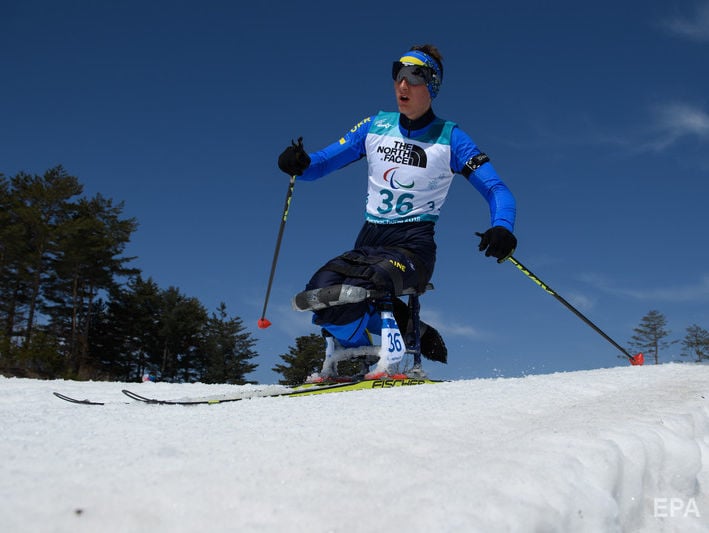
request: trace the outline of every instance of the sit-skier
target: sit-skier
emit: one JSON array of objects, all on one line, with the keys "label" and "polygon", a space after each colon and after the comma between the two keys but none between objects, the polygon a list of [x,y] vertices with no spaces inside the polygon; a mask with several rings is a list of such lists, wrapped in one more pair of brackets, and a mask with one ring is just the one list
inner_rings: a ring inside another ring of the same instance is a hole
[{"label": "sit-skier", "polygon": [[[306,286],[306,291],[341,285],[352,285],[390,295],[395,318],[402,333],[410,327],[409,307],[396,296],[405,292],[421,294],[432,277],[436,258],[435,225],[455,174],[463,175],[488,202],[492,227],[482,234],[479,250],[501,262],[512,254],[518,242],[513,234],[516,211],[515,198],[498,176],[486,154],[481,152],[469,136],[454,123],[437,117],[432,108],[432,101],[438,94],[443,77],[442,56],[435,46],[428,44],[413,47],[393,64],[392,74],[398,112],[382,112],[364,119],[337,141],[317,152],[307,153],[300,138],[285,149],[278,158],[278,166],[285,173],[305,181],[315,180],[366,156],[368,164],[368,184],[365,222],[357,238],[353,249],[329,261],[316,272]],[[361,301],[315,309],[313,323],[322,327],[330,342],[343,349],[371,345],[370,333],[379,335],[381,331],[380,311],[370,298]],[[420,322],[420,354],[429,359],[446,363],[447,350],[439,333],[431,326]]]}]

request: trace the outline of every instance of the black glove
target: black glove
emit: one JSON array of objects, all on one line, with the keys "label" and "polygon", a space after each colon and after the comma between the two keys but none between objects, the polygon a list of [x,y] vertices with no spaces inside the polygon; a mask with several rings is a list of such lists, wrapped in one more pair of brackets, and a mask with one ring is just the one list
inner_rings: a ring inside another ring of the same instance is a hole
[{"label": "black glove", "polygon": [[302,137],[299,137],[297,145],[293,140],[291,145],[286,148],[280,155],[278,159],[278,165],[281,170],[290,176],[294,175],[299,176],[309,167],[311,161],[303,146]]},{"label": "black glove", "polygon": [[517,238],[508,230],[501,226],[495,226],[482,233],[476,232],[477,236],[481,237],[481,241],[479,247],[480,252],[485,250],[485,256],[488,257],[492,256],[498,259],[498,263],[504,262],[508,257],[512,255],[517,245]]}]

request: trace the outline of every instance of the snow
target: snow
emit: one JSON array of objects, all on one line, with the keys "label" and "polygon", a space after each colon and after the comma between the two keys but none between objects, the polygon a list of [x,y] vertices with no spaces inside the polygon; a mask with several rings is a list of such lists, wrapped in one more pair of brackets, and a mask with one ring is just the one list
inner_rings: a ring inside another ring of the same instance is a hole
[{"label": "snow", "polygon": [[[479,379],[403,388],[292,398],[261,398],[219,405],[157,406],[132,402],[119,392],[123,388],[162,398],[232,393],[245,387],[198,384],[77,382],[0,378],[0,531],[7,532],[343,532],[411,531],[518,532],[709,531],[709,365],[670,364],[657,366],[625,367],[507,379]],[[72,405],[53,397],[52,392],[108,402],[103,406]]]}]

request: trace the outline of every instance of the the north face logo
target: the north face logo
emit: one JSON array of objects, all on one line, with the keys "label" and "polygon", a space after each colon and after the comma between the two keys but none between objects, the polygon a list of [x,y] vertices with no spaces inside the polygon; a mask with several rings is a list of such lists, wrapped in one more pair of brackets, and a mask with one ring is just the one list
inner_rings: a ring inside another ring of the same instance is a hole
[{"label": "the north face logo", "polygon": [[425,151],[420,147],[413,144],[395,140],[393,146],[379,146],[376,153],[383,154],[381,160],[386,162],[426,168],[427,164],[427,156]]}]

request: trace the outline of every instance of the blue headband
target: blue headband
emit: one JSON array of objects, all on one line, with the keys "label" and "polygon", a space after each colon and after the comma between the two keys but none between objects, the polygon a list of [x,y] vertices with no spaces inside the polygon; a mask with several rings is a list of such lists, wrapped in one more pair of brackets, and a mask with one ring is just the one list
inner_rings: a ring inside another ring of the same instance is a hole
[{"label": "blue headband", "polygon": [[402,56],[399,60],[402,64],[409,65],[425,66],[432,70],[433,74],[432,80],[427,85],[429,93],[432,99],[436,97],[440,89],[443,78],[441,68],[437,61],[432,57],[425,53],[419,50],[410,50]]}]

